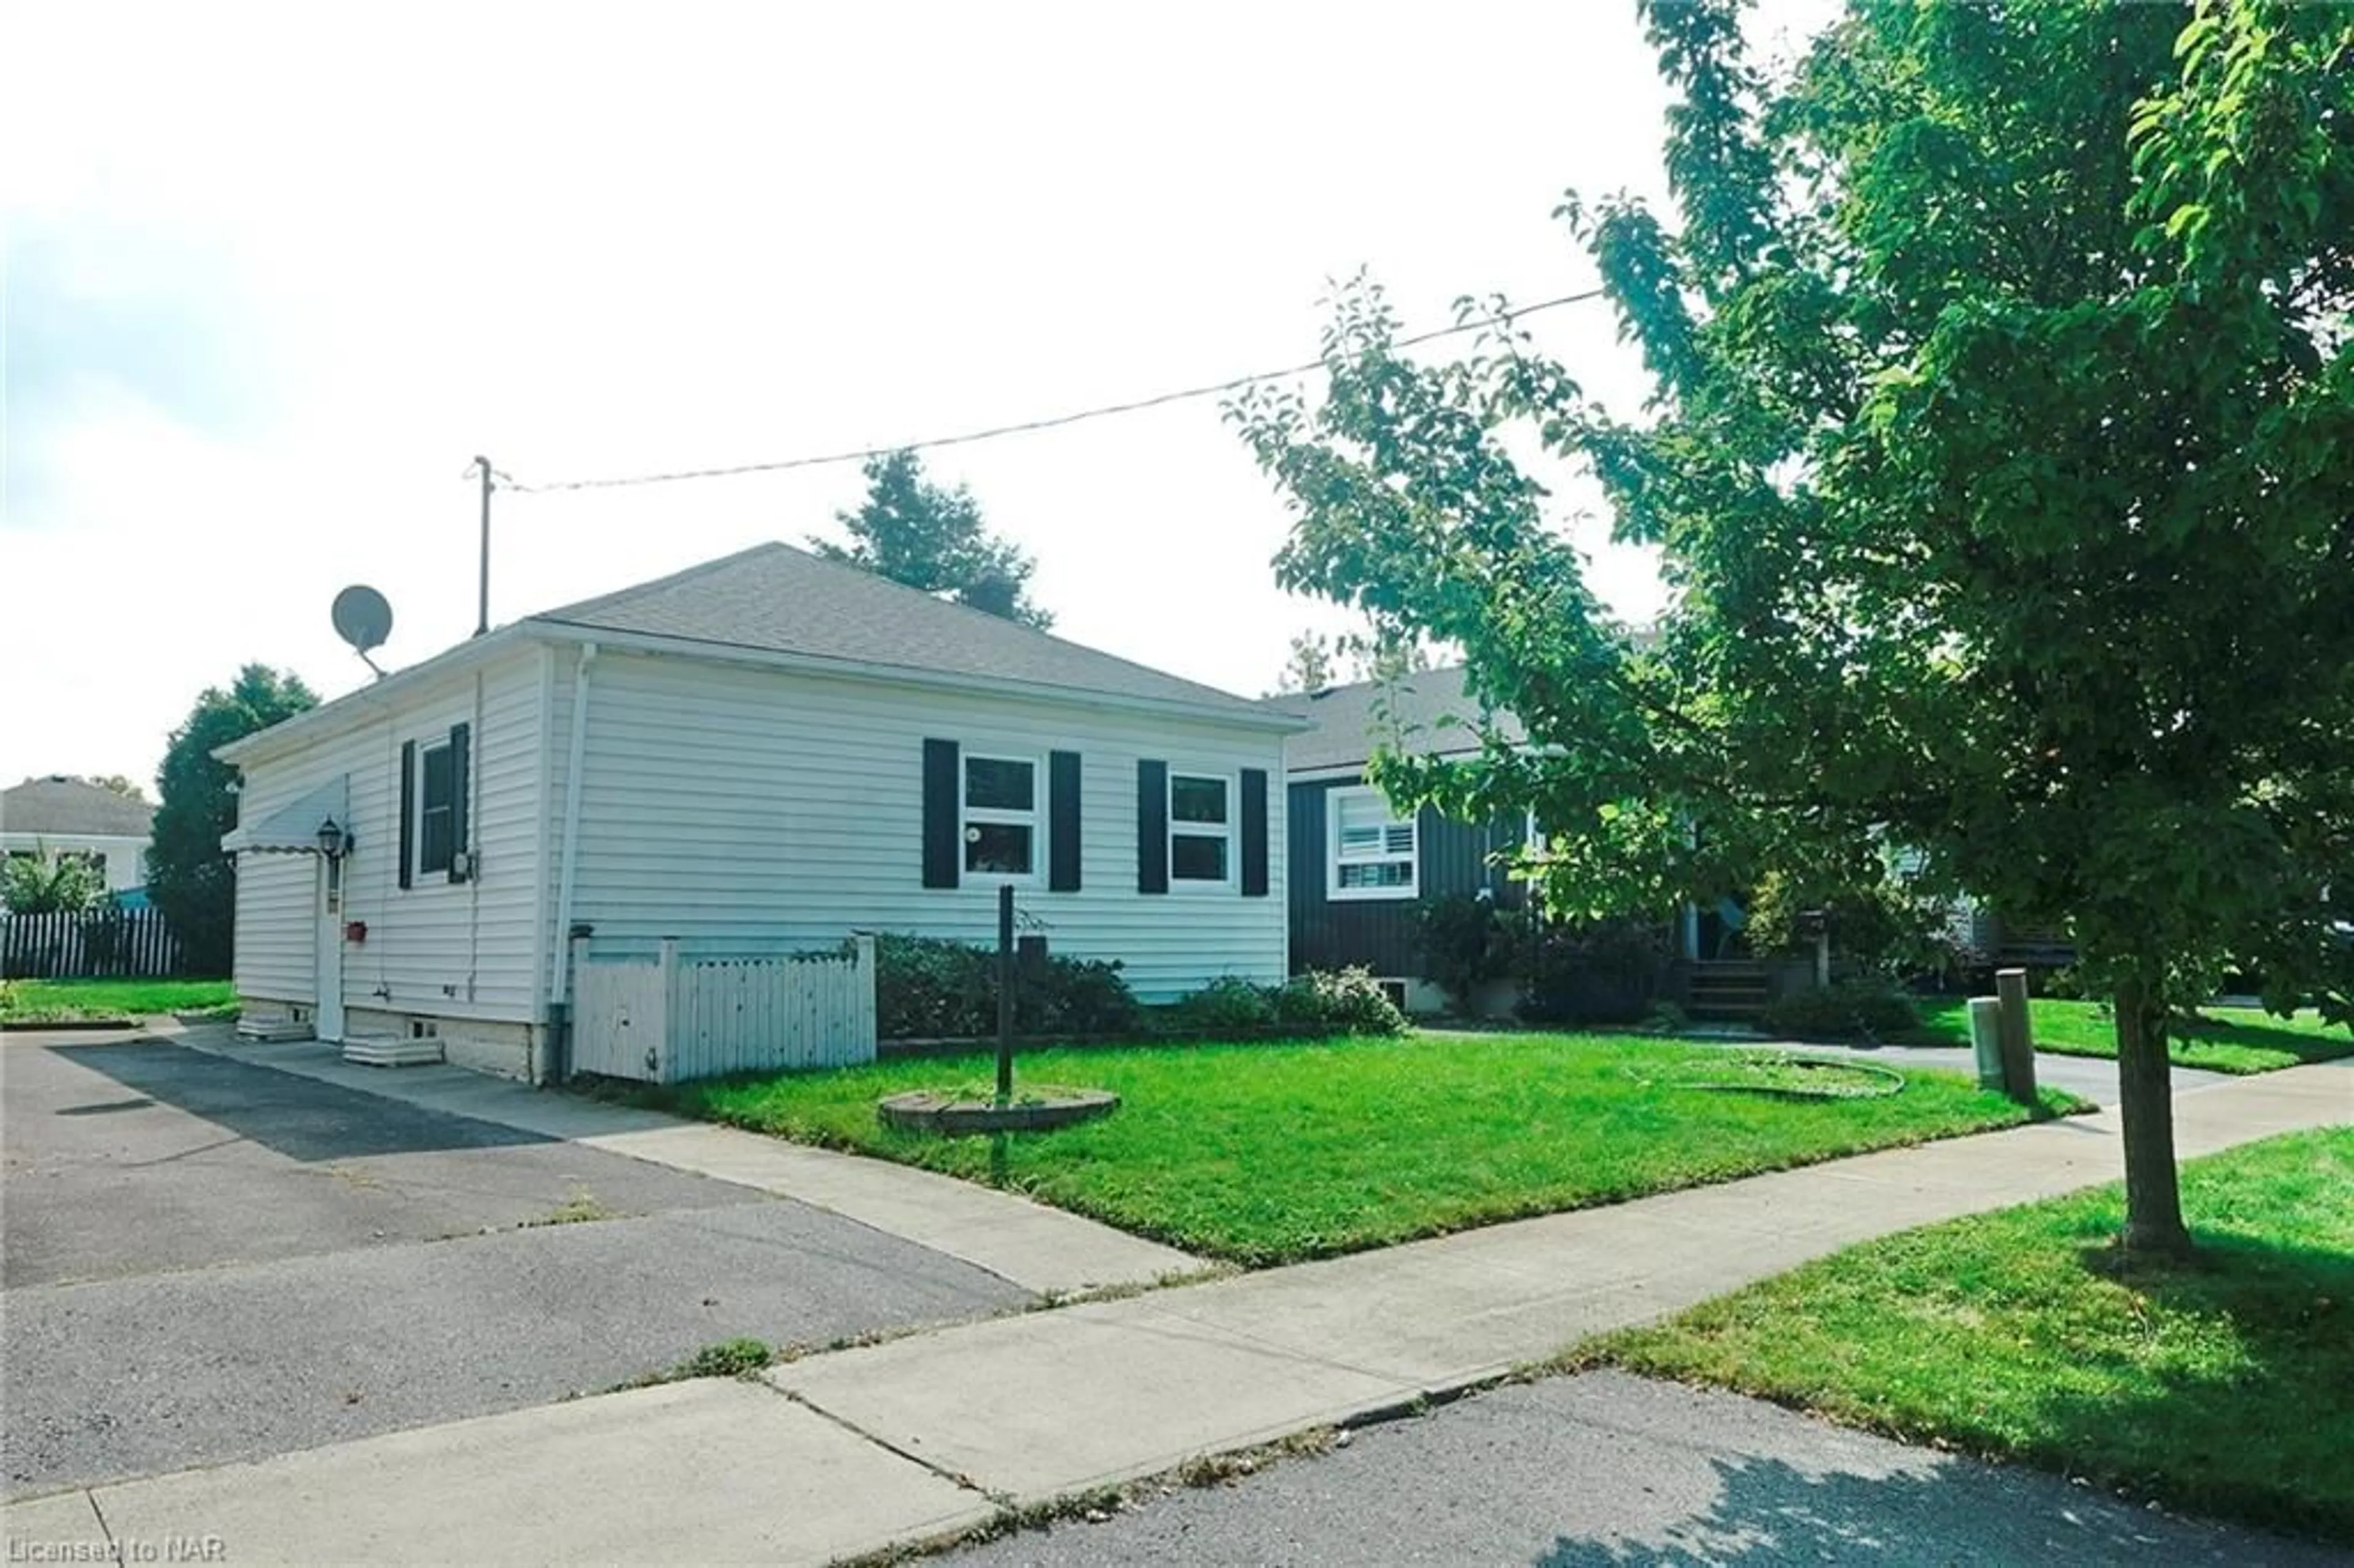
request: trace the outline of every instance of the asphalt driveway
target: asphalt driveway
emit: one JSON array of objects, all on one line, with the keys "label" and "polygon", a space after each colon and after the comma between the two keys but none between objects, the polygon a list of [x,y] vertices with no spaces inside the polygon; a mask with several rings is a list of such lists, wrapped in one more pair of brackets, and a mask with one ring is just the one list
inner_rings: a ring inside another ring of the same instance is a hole
[{"label": "asphalt driveway", "polygon": [[995,1275],[844,1219],[765,1192],[155,1042],[60,1033],[0,1036],[0,1379],[8,1417],[0,1437],[0,1496],[249,1457],[604,1390],[734,1336],[806,1345],[1010,1309],[1030,1298]]}]

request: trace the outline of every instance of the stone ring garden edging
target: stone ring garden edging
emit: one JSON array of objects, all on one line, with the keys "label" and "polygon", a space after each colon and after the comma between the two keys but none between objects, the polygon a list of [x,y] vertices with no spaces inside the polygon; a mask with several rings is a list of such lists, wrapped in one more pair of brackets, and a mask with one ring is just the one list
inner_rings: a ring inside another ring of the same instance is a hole
[{"label": "stone ring garden edging", "polygon": [[1882,1098],[1900,1093],[1906,1084],[1903,1073],[1867,1062],[1750,1053],[1739,1054],[1730,1064],[1737,1072],[1745,1069],[1756,1075],[1744,1080],[1740,1077],[1677,1082],[1671,1086],[1705,1091],[1743,1093],[1788,1098],[1823,1100]]},{"label": "stone ring garden edging", "polygon": [[884,1097],[877,1105],[878,1120],[894,1128],[950,1136],[994,1132],[1049,1130],[1108,1115],[1120,1105],[1118,1095],[1096,1088],[1026,1087],[1018,1100],[1002,1106],[987,1097],[961,1097],[935,1091],[914,1091]]}]

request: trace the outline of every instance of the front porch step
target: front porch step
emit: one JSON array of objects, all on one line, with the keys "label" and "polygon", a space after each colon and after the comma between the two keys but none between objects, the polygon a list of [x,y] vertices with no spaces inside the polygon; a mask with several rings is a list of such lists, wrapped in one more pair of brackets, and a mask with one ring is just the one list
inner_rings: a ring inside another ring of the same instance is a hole
[{"label": "front porch step", "polygon": [[1685,977],[1685,1009],[1693,1018],[1745,1022],[1758,1017],[1772,998],[1772,982],[1765,965],[1752,960],[1702,960],[1691,966]]},{"label": "front porch step", "polygon": [[344,1061],[364,1065],[392,1067],[440,1064],[443,1060],[442,1045],[435,1038],[347,1037],[343,1045],[342,1054]]},{"label": "front porch step", "polygon": [[234,1032],[240,1041],[260,1043],[281,1043],[307,1041],[315,1037],[312,1022],[281,1016],[240,1014]]}]

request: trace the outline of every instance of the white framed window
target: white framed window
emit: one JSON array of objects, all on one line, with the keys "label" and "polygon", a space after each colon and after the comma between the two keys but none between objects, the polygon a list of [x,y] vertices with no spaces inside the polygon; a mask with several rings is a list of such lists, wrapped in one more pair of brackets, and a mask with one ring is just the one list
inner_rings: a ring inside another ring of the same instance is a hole
[{"label": "white framed window", "polygon": [[1379,790],[1365,786],[1332,789],[1328,796],[1328,896],[1331,899],[1409,899],[1417,895],[1418,833],[1413,816],[1400,817]]},{"label": "white framed window", "polygon": [[1016,881],[1034,880],[1042,869],[1040,782],[1042,769],[1036,758],[967,753],[962,759],[961,831],[964,871],[967,874]]},{"label": "white framed window", "polygon": [[412,826],[416,849],[415,872],[417,875],[440,874],[446,877],[451,871],[456,848],[457,776],[454,747],[448,740],[419,745],[416,762],[417,773],[413,793],[415,818]]},{"label": "white framed window", "polygon": [[1172,771],[1169,774],[1168,830],[1169,834],[1168,875],[1172,885],[1224,886],[1233,884],[1236,871],[1235,783],[1229,776]]}]

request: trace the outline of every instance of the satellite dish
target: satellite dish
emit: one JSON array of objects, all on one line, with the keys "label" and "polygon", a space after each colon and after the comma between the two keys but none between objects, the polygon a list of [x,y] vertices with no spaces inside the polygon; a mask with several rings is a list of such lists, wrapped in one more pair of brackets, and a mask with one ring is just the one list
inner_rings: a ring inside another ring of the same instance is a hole
[{"label": "satellite dish", "polygon": [[339,592],[332,605],[332,621],[338,634],[362,655],[385,643],[394,622],[389,604],[377,590],[364,585],[354,585]]},{"label": "satellite dish", "polygon": [[334,600],[331,614],[335,631],[376,671],[376,667],[368,655],[370,651],[384,644],[388,637],[394,621],[389,603],[377,590],[364,585],[355,585],[343,589]]}]

